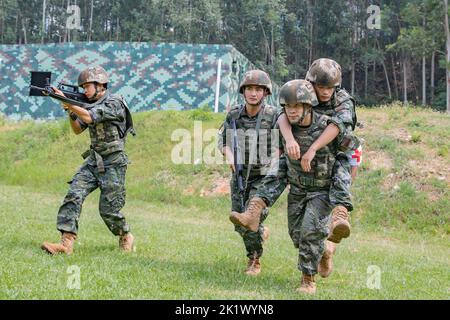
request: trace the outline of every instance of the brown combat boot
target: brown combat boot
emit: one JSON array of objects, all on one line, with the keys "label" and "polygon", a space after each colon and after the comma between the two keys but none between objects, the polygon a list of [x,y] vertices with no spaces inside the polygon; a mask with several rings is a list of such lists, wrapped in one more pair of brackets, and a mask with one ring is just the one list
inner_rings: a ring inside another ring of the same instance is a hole
[{"label": "brown combat boot", "polygon": [[302,293],[311,294],[315,294],[316,292],[316,284],[314,280],[314,276],[312,275],[302,274],[301,284],[299,288],[296,289],[297,292]]},{"label": "brown combat boot", "polygon": [[263,199],[257,197],[253,197],[250,201],[248,205],[247,209],[244,213],[232,212],[230,216],[230,219],[234,224],[239,225],[253,232],[257,231],[259,226],[261,213],[266,208],[266,204]]},{"label": "brown combat boot", "polygon": [[127,233],[125,234],[120,236],[119,239],[119,247],[122,251],[129,252],[133,251],[134,237],[131,233]]},{"label": "brown combat boot", "polygon": [[322,257],[318,267],[318,271],[321,277],[325,278],[329,276],[333,269],[333,264],[332,257],[335,252],[336,248],[336,244],[330,241],[326,240],[325,244],[326,246],[325,251]]},{"label": "brown combat boot", "polygon": [[330,234],[328,240],[338,244],[343,238],[347,238],[350,234],[350,224],[348,221],[349,216],[347,208],[343,206],[336,206],[332,211],[332,220],[330,229]]},{"label": "brown combat boot", "polygon": [[259,258],[249,258],[248,265],[247,263],[247,268],[245,272],[248,275],[253,276],[257,276],[261,271],[261,267],[260,263]]},{"label": "brown combat boot", "polygon": [[59,253],[64,253],[68,255],[70,255],[73,251],[73,245],[76,238],[76,235],[72,233],[68,232],[63,232],[61,236],[61,242],[56,244],[54,243],[44,242],[41,246],[41,248],[50,254],[55,255]]}]

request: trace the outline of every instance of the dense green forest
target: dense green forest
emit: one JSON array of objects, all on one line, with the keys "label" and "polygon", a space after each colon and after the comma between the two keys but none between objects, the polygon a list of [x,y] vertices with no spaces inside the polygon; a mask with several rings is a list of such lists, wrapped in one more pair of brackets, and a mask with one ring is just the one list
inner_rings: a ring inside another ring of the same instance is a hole
[{"label": "dense green forest", "polygon": [[345,88],[356,96],[360,102],[369,105],[397,100],[420,105],[431,105],[437,109],[450,111],[447,101],[447,68],[449,59],[446,55],[449,43],[447,0],[375,1],[353,0],[338,1],[324,0],[109,0],[0,0],[0,44],[52,43],[82,41],[139,41],[226,44],[232,44],[259,67],[269,72],[274,80],[279,83],[304,76],[309,65],[316,58],[329,57],[338,61],[343,67]]}]

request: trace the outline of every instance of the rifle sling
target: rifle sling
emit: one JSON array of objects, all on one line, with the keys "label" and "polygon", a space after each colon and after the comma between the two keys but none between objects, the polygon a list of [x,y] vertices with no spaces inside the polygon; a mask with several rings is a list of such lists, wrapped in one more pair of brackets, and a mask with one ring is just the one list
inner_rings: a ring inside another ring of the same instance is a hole
[{"label": "rifle sling", "polygon": [[259,138],[259,132],[261,124],[262,119],[262,115],[264,112],[264,105],[262,105],[260,110],[258,114],[256,126],[255,135],[253,138],[253,144],[251,144],[251,148],[249,156],[249,161],[247,169],[246,177],[245,182],[245,190],[247,190],[247,186],[250,173],[254,154],[257,153],[257,146]]}]

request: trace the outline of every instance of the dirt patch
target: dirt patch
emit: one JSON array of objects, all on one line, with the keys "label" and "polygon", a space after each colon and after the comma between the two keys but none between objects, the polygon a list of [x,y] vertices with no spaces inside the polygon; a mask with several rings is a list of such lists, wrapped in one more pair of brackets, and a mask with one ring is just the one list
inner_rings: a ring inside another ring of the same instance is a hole
[{"label": "dirt patch", "polygon": [[154,178],[158,183],[165,184],[171,187],[174,187],[176,184],[176,180],[174,174],[173,174],[168,170],[163,170],[156,173]]},{"label": "dirt patch", "polygon": [[441,200],[444,196],[445,194],[444,190],[441,190],[434,187],[428,184],[419,184],[417,187],[417,189],[421,191],[426,193],[429,201],[433,202]]},{"label": "dirt patch", "polygon": [[443,198],[446,193],[446,189],[439,188],[429,183],[431,179],[436,179],[440,181],[445,181],[450,189],[450,168],[437,158],[431,158],[426,161],[422,160],[409,160],[407,166],[403,167],[401,171],[388,174],[384,180],[381,188],[385,191],[399,190],[399,182],[406,181],[413,185],[417,191],[425,193],[430,201],[434,202]]},{"label": "dirt patch", "polygon": [[393,173],[387,175],[383,182],[382,188],[384,191],[388,191],[395,190],[398,188],[398,184],[401,180],[397,174]]},{"label": "dirt patch", "polygon": [[406,129],[402,128],[399,128],[391,130],[392,134],[392,136],[396,139],[401,142],[410,142],[412,138],[412,137]]},{"label": "dirt patch", "polygon": [[194,182],[186,188],[183,192],[185,194],[192,195],[198,192],[201,197],[211,197],[219,195],[230,195],[230,181],[228,177],[223,177],[218,173],[214,173],[208,180],[207,185],[203,187],[199,187],[199,183]]},{"label": "dirt patch", "polygon": [[436,126],[434,127],[444,128],[448,127],[449,124],[450,126],[450,117],[444,117],[440,114],[437,115],[432,117],[428,114],[422,118],[427,119],[425,120],[427,125]]},{"label": "dirt patch", "polygon": [[211,188],[202,188],[200,192],[200,196],[202,197],[206,197],[220,195],[229,195],[230,193],[230,183],[229,178],[222,177],[218,176],[214,181]]},{"label": "dirt patch", "polygon": [[363,151],[363,157],[364,157],[363,161],[367,161],[369,169],[372,170],[377,170],[382,169],[389,170],[393,167],[393,162],[392,158],[388,156],[385,152],[381,151]]},{"label": "dirt patch", "polygon": [[441,181],[445,181],[450,185],[450,168],[442,161],[438,160],[438,158],[429,158],[426,160],[409,160],[408,163],[409,167],[419,176],[423,179],[426,178],[435,178]]},{"label": "dirt patch", "polygon": [[436,158],[431,158],[424,161],[412,160],[408,161],[408,166],[416,173],[417,178],[412,181],[417,190],[421,191],[426,193],[429,200],[432,201],[437,201],[441,199],[445,194],[445,190],[443,190],[434,186],[429,183],[430,179],[435,179],[446,182],[449,189],[450,187],[450,168],[444,163]]}]

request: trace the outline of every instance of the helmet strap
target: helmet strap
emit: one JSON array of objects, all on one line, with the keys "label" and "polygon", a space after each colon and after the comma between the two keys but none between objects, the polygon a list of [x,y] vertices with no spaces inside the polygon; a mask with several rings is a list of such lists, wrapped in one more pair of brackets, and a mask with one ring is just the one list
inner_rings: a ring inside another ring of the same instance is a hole
[{"label": "helmet strap", "polygon": [[306,117],[307,116],[311,113],[311,108],[307,108],[303,107],[303,110],[302,115],[298,122],[298,123],[300,126]]},{"label": "helmet strap", "polygon": [[[96,100],[97,97],[100,92],[98,89],[98,84],[97,82],[93,83],[95,84],[95,93],[90,100]],[[106,90],[101,90],[101,92],[105,91]]]}]

